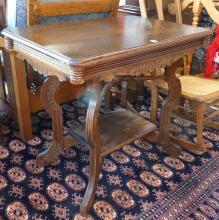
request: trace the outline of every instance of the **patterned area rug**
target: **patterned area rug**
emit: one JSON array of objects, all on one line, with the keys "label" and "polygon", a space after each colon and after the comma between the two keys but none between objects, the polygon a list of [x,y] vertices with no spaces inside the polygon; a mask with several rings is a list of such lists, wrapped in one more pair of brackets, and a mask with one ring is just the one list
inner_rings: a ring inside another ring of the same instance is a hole
[{"label": "patterned area rug", "polygon": [[[88,219],[93,220],[103,219],[107,220],[116,219],[120,220],[147,219],[166,220],[219,219],[219,132],[212,129],[206,129],[204,133],[207,142],[211,143],[211,148],[204,154],[184,151],[179,158],[171,158],[163,152],[160,146],[151,144],[142,140],[137,140],[129,145],[124,146],[121,150],[115,151],[104,160],[103,167],[94,203]],[[64,220],[77,219],[80,204],[86,189],[89,173],[89,148],[79,144],[62,152],[59,160],[50,166],[45,168],[38,165],[35,158],[38,153],[47,148],[52,138],[51,121],[45,112],[41,111],[32,116],[35,138],[26,143],[21,140],[15,122],[7,122],[4,128],[5,139],[0,148],[0,219],[19,220]],[[76,126],[80,123],[84,123],[87,103],[87,98],[62,105],[65,121],[65,127],[71,127]],[[191,140],[195,140],[196,132],[195,127],[190,122],[178,119],[173,119],[173,124],[171,129],[175,134]],[[142,116],[148,119],[149,113],[148,102],[136,106]],[[103,106],[101,113],[105,111]]]}]

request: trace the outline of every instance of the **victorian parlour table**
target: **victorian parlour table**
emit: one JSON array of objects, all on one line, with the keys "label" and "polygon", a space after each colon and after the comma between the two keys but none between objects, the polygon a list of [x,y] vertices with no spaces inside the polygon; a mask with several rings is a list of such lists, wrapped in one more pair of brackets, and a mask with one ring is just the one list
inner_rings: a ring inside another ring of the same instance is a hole
[{"label": "victorian parlour table", "polygon": [[[47,77],[43,85],[41,96],[45,110],[52,116],[53,142],[49,149],[38,156],[38,162],[42,165],[46,165],[56,160],[65,145],[69,145],[70,138],[63,135],[63,125],[62,110],[56,102],[54,96],[56,89],[62,81],[69,80],[73,85],[85,84],[89,98],[89,103],[86,117],[85,125],[77,126],[69,131],[75,139],[90,145],[90,176],[87,190],[81,205],[81,214],[86,215],[92,203],[101,168],[101,163],[106,155],[119,148],[155,130],[156,126],[150,122],[145,120],[133,111],[126,110],[111,112],[100,116],[99,111],[102,99],[112,80],[131,80],[135,79],[142,80],[157,79],[163,77],[161,72],[154,70],[164,67],[166,71],[163,75],[169,86],[169,94],[162,108],[160,123],[160,144],[168,152],[173,153],[177,150],[172,143],[169,134],[170,116],[171,112],[180,99],[181,89],[180,81],[175,77],[176,61],[189,53],[193,53],[195,49],[203,46],[210,35],[210,30],[185,25],[133,16],[121,16],[119,17],[86,21],[44,25],[35,25],[30,27],[6,29],[3,32],[7,49],[11,52],[11,61],[14,75],[24,74],[23,59],[30,64],[37,71]],[[104,88],[101,87],[101,80],[106,82]],[[17,81],[13,82],[18,84],[23,82]],[[19,102],[19,94],[16,101]]]}]

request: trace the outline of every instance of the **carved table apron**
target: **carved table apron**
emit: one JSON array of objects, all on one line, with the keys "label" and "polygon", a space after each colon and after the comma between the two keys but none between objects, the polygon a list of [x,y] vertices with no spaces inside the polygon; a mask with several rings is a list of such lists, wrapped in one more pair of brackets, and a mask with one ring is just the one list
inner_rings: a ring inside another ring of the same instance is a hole
[{"label": "carved table apron", "polygon": [[[76,139],[90,144],[90,176],[87,190],[81,205],[81,214],[85,216],[91,206],[99,176],[103,157],[113,151],[155,130],[156,126],[137,115],[127,110],[106,115],[99,117],[99,111],[102,95],[109,84],[101,92],[100,81],[110,82],[114,79],[123,77],[132,79],[136,78],[144,80],[149,80],[162,77],[150,73],[160,68],[165,68],[165,79],[169,87],[169,94],[162,108],[160,123],[160,143],[165,150],[173,154],[178,150],[171,143],[169,131],[171,110],[178,105],[181,92],[180,82],[176,77],[175,72],[177,65],[176,61],[188,53],[193,53],[195,49],[203,46],[205,40],[210,36],[210,32],[206,29],[155,20],[150,20],[133,16],[121,16],[121,17],[90,21],[64,23],[52,25],[39,25],[17,29],[17,28],[3,30],[6,46],[9,51],[10,49],[12,66],[15,83],[18,75],[25,71],[21,67],[24,60],[40,73],[47,77],[43,85],[41,93],[42,103],[45,109],[52,116],[53,141],[49,149],[38,156],[37,160],[42,165],[50,164],[56,160],[65,145],[72,145],[71,138],[63,136],[63,125],[62,110],[55,100],[54,95],[57,88],[62,81],[67,80],[76,85],[85,83],[90,96],[85,125],[76,127],[74,131],[70,130]],[[19,95],[16,102],[19,104]]]}]

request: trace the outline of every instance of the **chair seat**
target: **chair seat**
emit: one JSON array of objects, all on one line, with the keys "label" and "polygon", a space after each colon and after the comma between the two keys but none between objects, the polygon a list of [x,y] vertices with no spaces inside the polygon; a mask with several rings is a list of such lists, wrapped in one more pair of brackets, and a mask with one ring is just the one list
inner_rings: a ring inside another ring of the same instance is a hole
[{"label": "chair seat", "polygon": [[[213,79],[209,79],[201,77],[195,76],[185,75],[187,76],[180,76],[179,78],[181,83],[182,89],[182,96],[187,99],[196,101],[201,102],[209,102],[216,101],[219,97],[219,80]],[[159,83],[158,87],[162,89],[167,91],[167,85],[163,80]]]}]

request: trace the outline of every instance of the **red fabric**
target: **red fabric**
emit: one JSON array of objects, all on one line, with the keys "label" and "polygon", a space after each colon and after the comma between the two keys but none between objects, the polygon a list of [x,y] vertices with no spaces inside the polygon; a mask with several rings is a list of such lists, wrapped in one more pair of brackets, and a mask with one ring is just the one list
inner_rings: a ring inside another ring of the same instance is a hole
[{"label": "red fabric", "polygon": [[214,58],[217,52],[219,52],[219,25],[217,25],[216,30],[216,36],[212,43],[210,45],[207,50],[206,57],[206,66],[205,77],[209,78],[213,78],[215,69],[214,68],[215,64],[214,62]]}]

